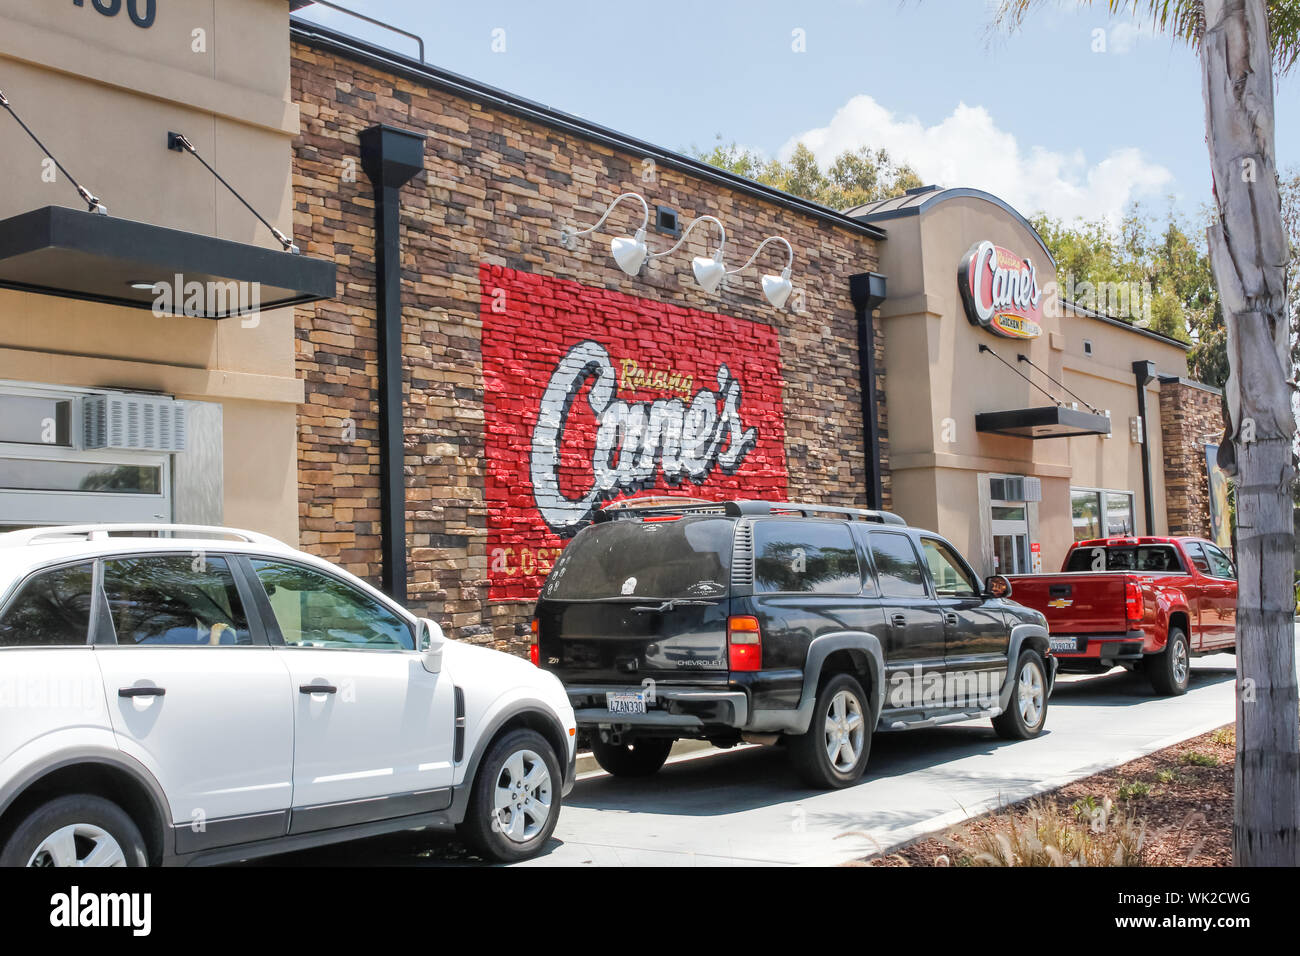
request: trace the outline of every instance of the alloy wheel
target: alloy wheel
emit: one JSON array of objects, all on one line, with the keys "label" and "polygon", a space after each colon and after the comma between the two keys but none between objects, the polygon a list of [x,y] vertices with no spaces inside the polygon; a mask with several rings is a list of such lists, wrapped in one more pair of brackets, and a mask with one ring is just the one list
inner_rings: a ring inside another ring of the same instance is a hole
[{"label": "alloy wheel", "polygon": [[514,843],[524,843],[534,838],[543,830],[550,815],[552,802],[552,781],[545,760],[534,751],[525,749],[515,752],[505,760],[497,776],[494,800],[494,825]]},{"label": "alloy wheel", "polygon": [[1187,682],[1189,675],[1189,659],[1185,641],[1179,640],[1174,642],[1173,649],[1173,673],[1176,684],[1180,686]]},{"label": "alloy wheel", "polygon": [[1020,672],[1018,684],[1018,701],[1021,717],[1026,726],[1030,728],[1036,727],[1041,718],[1045,696],[1043,676],[1039,668],[1032,663],[1026,663]]},{"label": "alloy wheel", "polygon": [[94,825],[81,823],[64,826],[44,838],[32,854],[27,865],[31,867],[123,867],[127,866],[125,854],[116,839],[105,830]]},{"label": "alloy wheel", "polygon": [[824,728],[826,753],[836,772],[847,773],[853,769],[862,755],[865,739],[865,724],[862,705],[859,699],[847,690],[841,690],[829,701]]}]

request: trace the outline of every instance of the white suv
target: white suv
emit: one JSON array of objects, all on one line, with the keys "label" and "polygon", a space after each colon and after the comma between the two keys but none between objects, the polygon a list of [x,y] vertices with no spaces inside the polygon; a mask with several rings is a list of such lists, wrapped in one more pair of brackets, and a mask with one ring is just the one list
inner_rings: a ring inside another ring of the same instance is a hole
[{"label": "white suv", "polygon": [[415,617],[367,584],[319,559],[254,532],[173,525],[97,525],[0,533],[0,865],[73,866],[226,862],[404,829],[456,827],[466,841],[487,858],[509,862],[534,855],[547,842],[575,776],[575,718],[561,683],[552,675],[509,655],[444,639],[437,623]]}]

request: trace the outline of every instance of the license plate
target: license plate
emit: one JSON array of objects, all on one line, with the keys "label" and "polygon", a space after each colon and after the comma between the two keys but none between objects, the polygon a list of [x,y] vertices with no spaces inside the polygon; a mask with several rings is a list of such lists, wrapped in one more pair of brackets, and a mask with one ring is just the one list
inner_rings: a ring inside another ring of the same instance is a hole
[{"label": "license plate", "polygon": [[646,714],[646,703],[645,694],[640,692],[633,693],[607,693],[607,709],[613,714]]},{"label": "license plate", "polygon": [[1053,652],[1062,652],[1069,653],[1076,652],[1078,648],[1077,642],[1077,638],[1071,637],[1052,637],[1050,640],[1050,647]]}]

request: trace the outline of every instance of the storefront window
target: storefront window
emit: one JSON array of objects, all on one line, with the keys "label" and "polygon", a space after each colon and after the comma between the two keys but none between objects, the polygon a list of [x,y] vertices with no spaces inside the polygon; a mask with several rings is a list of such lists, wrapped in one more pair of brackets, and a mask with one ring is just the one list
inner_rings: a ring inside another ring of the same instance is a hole
[{"label": "storefront window", "polygon": [[1133,513],[1133,499],[1131,495],[1126,493],[1106,493],[1106,512],[1107,534],[1111,536],[1130,535],[1135,534],[1135,525]]},{"label": "storefront window", "polygon": [[1072,521],[1075,541],[1099,538],[1105,536],[1122,536],[1135,534],[1134,495],[1130,492],[1124,492],[1086,489],[1071,489]]},{"label": "storefront window", "polygon": [[83,492],[101,492],[154,495],[161,494],[162,469],[156,466],[91,462],[15,459],[0,459],[0,489],[32,491]]},{"label": "storefront window", "polygon": [[1101,513],[1100,494],[1096,492],[1071,490],[1071,497],[1074,541],[1101,538]]},{"label": "storefront window", "polygon": [[0,395],[0,443],[47,445],[70,447],[71,401],[26,395]]}]

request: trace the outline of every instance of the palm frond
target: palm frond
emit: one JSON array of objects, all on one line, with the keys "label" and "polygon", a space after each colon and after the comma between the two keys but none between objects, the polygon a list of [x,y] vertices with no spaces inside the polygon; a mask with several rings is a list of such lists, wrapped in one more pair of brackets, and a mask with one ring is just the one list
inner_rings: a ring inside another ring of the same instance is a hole
[{"label": "palm frond", "polygon": [[[1111,15],[1128,14],[1140,22],[1151,22],[1158,31],[1183,41],[1194,47],[1198,46],[1205,29],[1203,0],[1076,0],[1078,6],[1104,6]],[[1267,0],[1273,61],[1277,75],[1282,76],[1290,72],[1300,60],[1300,0]],[[1021,27],[1030,14],[1042,7],[1058,0],[1002,0],[991,19],[991,29],[1001,32],[1013,32]]]}]

